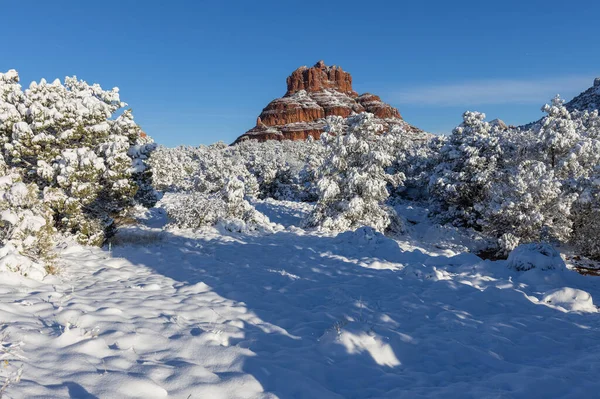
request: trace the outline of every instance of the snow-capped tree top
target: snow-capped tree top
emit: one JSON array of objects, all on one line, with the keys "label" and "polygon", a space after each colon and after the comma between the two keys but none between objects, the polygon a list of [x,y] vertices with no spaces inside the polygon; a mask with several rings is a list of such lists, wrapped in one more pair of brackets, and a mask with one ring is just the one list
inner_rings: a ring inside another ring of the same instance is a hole
[{"label": "snow-capped tree top", "polygon": [[18,83],[19,81],[19,76],[17,71],[13,69],[9,69],[6,73],[0,73],[0,81],[10,83]]},{"label": "snow-capped tree top", "polygon": [[552,99],[551,104],[546,104],[540,109],[551,117],[566,119],[571,119],[569,112],[565,106],[565,101],[559,96],[561,95],[557,95]]}]

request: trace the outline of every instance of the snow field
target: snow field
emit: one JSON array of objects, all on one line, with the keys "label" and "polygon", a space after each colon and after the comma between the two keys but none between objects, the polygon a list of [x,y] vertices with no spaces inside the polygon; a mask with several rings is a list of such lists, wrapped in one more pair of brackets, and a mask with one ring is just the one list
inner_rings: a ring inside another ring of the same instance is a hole
[{"label": "snow field", "polygon": [[[23,367],[22,380],[6,389],[7,398],[269,398],[578,397],[599,391],[597,372],[600,366],[599,317],[593,302],[600,292],[597,280],[566,270],[511,271],[505,261],[491,262],[451,249],[415,245],[408,240],[397,242],[367,228],[334,236],[307,232],[292,226],[307,209],[271,200],[257,206],[286,229],[270,235],[231,234],[210,227],[196,232],[166,229],[155,242],[147,238],[149,231],[159,231],[160,227],[146,227],[140,244],[131,239],[104,251],[71,244],[61,251],[64,275],[38,282],[10,273],[0,273],[0,325],[11,343],[20,343],[17,356],[8,359],[11,365]],[[146,224],[156,226],[156,219]]]}]

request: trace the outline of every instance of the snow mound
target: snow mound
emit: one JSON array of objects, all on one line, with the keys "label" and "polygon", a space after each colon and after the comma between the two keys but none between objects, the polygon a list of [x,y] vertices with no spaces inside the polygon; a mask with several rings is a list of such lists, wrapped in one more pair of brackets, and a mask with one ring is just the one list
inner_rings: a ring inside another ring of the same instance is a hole
[{"label": "snow mound", "polygon": [[514,249],[510,254],[507,261],[507,266],[511,269],[518,271],[525,271],[533,269],[546,270],[562,270],[566,269],[566,265],[560,254],[552,245],[545,243],[530,243],[528,244],[523,244]]},{"label": "snow mound", "polygon": [[34,261],[27,257],[20,254],[19,251],[11,244],[9,243],[0,248],[0,273],[10,272],[11,273],[17,273],[25,277],[40,281],[44,278],[47,274],[43,265]]},{"label": "snow mound", "polygon": [[594,313],[598,311],[597,307],[593,304],[593,300],[591,294],[583,290],[566,287],[550,291],[542,298],[542,302],[558,308],[567,312],[589,312]]},{"label": "snow mound", "polygon": [[375,248],[386,253],[399,252],[399,247],[397,243],[371,227],[361,227],[353,231],[349,231],[338,234],[336,238],[344,243],[348,244],[352,247],[357,248],[357,247],[361,248],[368,247]]},{"label": "snow mound", "polygon": [[338,359],[352,355],[365,353],[369,355],[378,365],[382,366],[393,367],[401,365],[392,348],[386,341],[387,339],[381,336],[366,324],[357,322],[346,323],[338,323],[326,332],[320,339],[320,350],[324,354]]},{"label": "snow mound", "polygon": [[277,231],[283,229],[283,226],[270,222],[267,217],[257,212],[256,213],[258,221],[253,221],[247,222],[239,218],[231,218],[220,220],[217,222],[215,227],[222,233],[227,234],[227,232],[240,233],[247,234],[251,232],[256,232],[260,234],[272,234]]}]

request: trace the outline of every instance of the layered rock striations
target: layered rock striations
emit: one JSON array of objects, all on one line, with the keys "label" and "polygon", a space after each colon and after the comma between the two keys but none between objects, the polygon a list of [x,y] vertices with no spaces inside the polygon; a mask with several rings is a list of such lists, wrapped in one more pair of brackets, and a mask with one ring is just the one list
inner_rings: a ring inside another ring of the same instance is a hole
[{"label": "layered rock striations", "polygon": [[397,109],[383,102],[378,96],[368,93],[359,95],[352,89],[352,76],[337,66],[326,66],[322,60],[310,68],[304,66],[297,69],[287,78],[287,91],[284,96],[271,101],[263,110],[257,120],[256,126],[238,138],[236,142],[248,139],[256,139],[260,141],[273,140],[304,140],[310,136],[319,138],[326,124],[325,120],[326,116],[336,116],[347,117],[355,113],[368,112],[372,113],[388,128],[394,125],[399,125],[408,131],[420,132],[420,130],[410,125],[403,120]]},{"label": "layered rock striations", "polygon": [[302,90],[309,92],[317,92],[328,89],[332,89],[342,93],[356,97],[357,93],[352,90],[352,76],[347,72],[343,71],[341,67],[335,66],[330,67],[325,65],[322,60],[310,68],[304,66],[297,69],[287,78],[287,88],[286,97]]}]

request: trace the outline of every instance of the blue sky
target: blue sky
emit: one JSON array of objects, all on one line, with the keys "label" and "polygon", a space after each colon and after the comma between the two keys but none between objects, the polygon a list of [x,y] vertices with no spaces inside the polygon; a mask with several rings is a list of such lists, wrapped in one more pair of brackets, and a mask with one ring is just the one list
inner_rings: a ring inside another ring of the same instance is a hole
[{"label": "blue sky", "polygon": [[434,133],[448,132],[460,121],[463,110],[485,111],[489,119],[500,118],[515,125],[539,119],[541,105],[557,93],[568,99],[592,85],[594,76],[600,76],[600,54],[597,50],[597,18],[600,13],[600,2],[585,0],[576,2],[554,1],[322,1],[163,1],[145,0],[67,1],[21,0],[2,3],[0,70],[18,69],[24,86],[43,77],[49,80],[74,75],[107,88],[119,86],[123,100],[133,108],[135,118],[156,141],[168,146],[208,144],[220,140],[230,142],[253,126],[264,105],[285,93],[285,78],[298,66],[311,65],[322,58],[328,65],[337,64],[352,74],[356,92],[373,92],[398,108],[408,122]]}]

